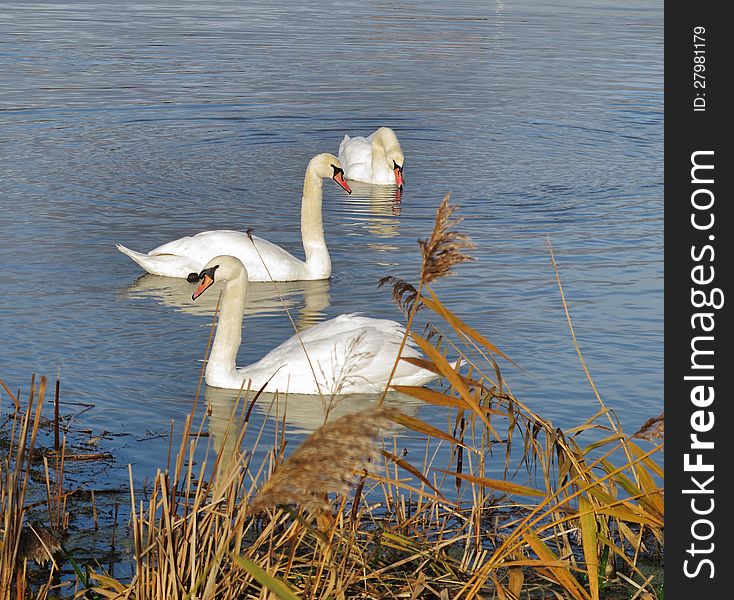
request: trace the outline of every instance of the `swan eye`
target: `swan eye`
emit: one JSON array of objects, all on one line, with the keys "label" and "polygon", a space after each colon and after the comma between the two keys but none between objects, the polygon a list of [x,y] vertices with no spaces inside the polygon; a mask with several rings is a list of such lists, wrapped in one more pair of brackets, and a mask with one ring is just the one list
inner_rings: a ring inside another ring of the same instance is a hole
[{"label": "swan eye", "polygon": [[339,174],[344,174],[344,173],[343,169],[332,164],[333,165],[331,165],[334,171],[333,177],[335,177]]},{"label": "swan eye", "polygon": [[190,283],[195,283],[199,281],[204,279],[204,277],[208,275],[214,281],[214,273],[219,267],[219,265],[216,265],[210,268],[202,270],[198,275],[195,273],[190,273],[187,277],[187,281]]},{"label": "swan eye", "polygon": [[393,164],[394,162],[394,167],[392,168],[397,169],[401,174],[403,171],[403,167],[402,165],[398,165],[394,159]]}]

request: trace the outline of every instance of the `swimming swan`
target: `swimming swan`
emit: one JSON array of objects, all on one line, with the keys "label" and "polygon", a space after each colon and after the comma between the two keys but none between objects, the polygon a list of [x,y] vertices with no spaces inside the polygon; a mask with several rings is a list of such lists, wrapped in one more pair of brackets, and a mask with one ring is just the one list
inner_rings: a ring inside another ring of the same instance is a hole
[{"label": "swimming swan", "polygon": [[394,184],[401,190],[404,184],[403,173],[404,158],[400,144],[394,131],[386,127],[381,127],[367,137],[350,137],[346,134],[339,147],[338,156],[344,170],[347,179],[377,184]]},{"label": "swimming swan", "polygon": [[154,249],[146,254],[134,251],[118,244],[117,249],[132,259],[148,272],[156,275],[185,278],[192,272],[199,272],[212,257],[220,255],[234,255],[246,265],[250,281],[283,281],[328,279],[331,274],[331,263],[324,236],[322,214],[322,178],[332,178],[347,192],[352,193],[344,178],[344,172],[338,158],[325,152],[312,158],[305,172],[301,211],[301,234],[306,260],[301,261],[279,246],[257,236],[242,232],[229,230],[206,231],[169,242]]},{"label": "swimming swan", "polygon": [[[262,359],[248,366],[236,368],[236,358],[242,339],[242,325],[248,279],[247,271],[240,260],[231,256],[217,256],[208,262],[200,272],[190,274],[189,281],[201,283],[191,297],[194,301],[216,281],[226,282],[220,304],[219,320],[205,371],[205,381],[210,387],[258,390],[288,392],[296,394],[321,394],[328,395],[381,392],[388,381],[404,332],[400,324],[390,320],[376,319],[353,314],[344,314],[306,329],[269,352]],[[434,373],[401,360],[391,383],[398,385],[422,385],[437,377]],[[408,357],[421,357],[417,350],[406,344],[402,355]]]}]

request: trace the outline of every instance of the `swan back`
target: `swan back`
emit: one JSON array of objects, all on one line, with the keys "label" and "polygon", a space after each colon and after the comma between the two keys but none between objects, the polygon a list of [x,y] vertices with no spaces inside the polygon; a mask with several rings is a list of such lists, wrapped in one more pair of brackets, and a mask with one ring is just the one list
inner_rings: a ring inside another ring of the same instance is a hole
[{"label": "swan back", "polygon": [[396,184],[399,189],[403,187],[403,173],[404,157],[402,149],[394,131],[387,127],[381,127],[367,137],[351,137],[346,134],[339,147],[339,157],[344,167],[347,178],[376,184]]}]

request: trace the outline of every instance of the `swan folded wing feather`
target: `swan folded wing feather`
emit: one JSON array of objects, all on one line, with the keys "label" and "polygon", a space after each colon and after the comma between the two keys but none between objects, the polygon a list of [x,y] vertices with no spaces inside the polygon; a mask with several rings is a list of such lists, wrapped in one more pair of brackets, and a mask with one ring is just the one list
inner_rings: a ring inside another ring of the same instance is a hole
[{"label": "swan folded wing feather", "polygon": [[347,135],[340,145],[339,152],[339,159],[344,169],[346,178],[370,182],[373,176],[372,169],[372,148],[370,138],[358,136],[350,138]]},{"label": "swan folded wing feather", "polygon": [[[326,394],[343,394],[366,389],[376,392],[383,391],[402,340],[404,329],[400,324],[390,320],[369,318],[354,313],[340,316],[313,327],[298,336],[294,336],[264,356],[260,361],[237,370],[241,375],[252,378],[256,388],[270,379],[267,391],[295,389],[302,389],[309,384],[313,385],[314,391]],[[408,384],[419,384],[434,378],[433,374],[401,361],[396,372],[396,380],[406,380]],[[405,356],[420,356],[419,352],[407,345],[404,350]]]},{"label": "swan folded wing feather", "polygon": [[312,346],[316,347],[325,342],[332,342],[337,336],[348,335],[357,336],[363,329],[371,329],[379,332],[383,337],[390,336],[400,342],[404,331],[403,327],[397,322],[385,319],[377,319],[365,316],[361,313],[346,313],[308,328],[284,342],[273,351],[282,349],[288,352],[292,352],[296,349],[301,347],[301,342],[308,347]]},{"label": "swan folded wing feather", "polygon": [[239,258],[247,268],[249,280],[256,281],[283,280],[295,275],[301,275],[305,268],[305,263],[274,243],[254,235],[250,238],[246,233],[233,230],[203,231],[193,236],[186,236],[154,248],[148,254],[152,256],[174,255],[186,257],[191,260],[201,263],[200,269],[211,259],[219,255],[226,254]]},{"label": "swan folded wing feather", "polygon": [[129,257],[149,273],[160,276],[185,277],[192,272],[199,272],[202,267],[202,263],[185,256],[166,254],[153,256],[132,250],[120,244],[115,245],[119,251]]}]

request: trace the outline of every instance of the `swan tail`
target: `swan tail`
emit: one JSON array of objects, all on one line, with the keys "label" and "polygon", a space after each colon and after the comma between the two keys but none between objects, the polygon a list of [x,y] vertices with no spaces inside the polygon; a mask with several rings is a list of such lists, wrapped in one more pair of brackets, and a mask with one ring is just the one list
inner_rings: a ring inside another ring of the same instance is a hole
[{"label": "swan tail", "polygon": [[116,244],[116,248],[122,253],[129,257],[146,271],[155,275],[173,277],[187,277],[189,273],[199,271],[202,265],[195,261],[183,257],[172,255],[151,255],[138,252],[130,249],[120,244]]}]

